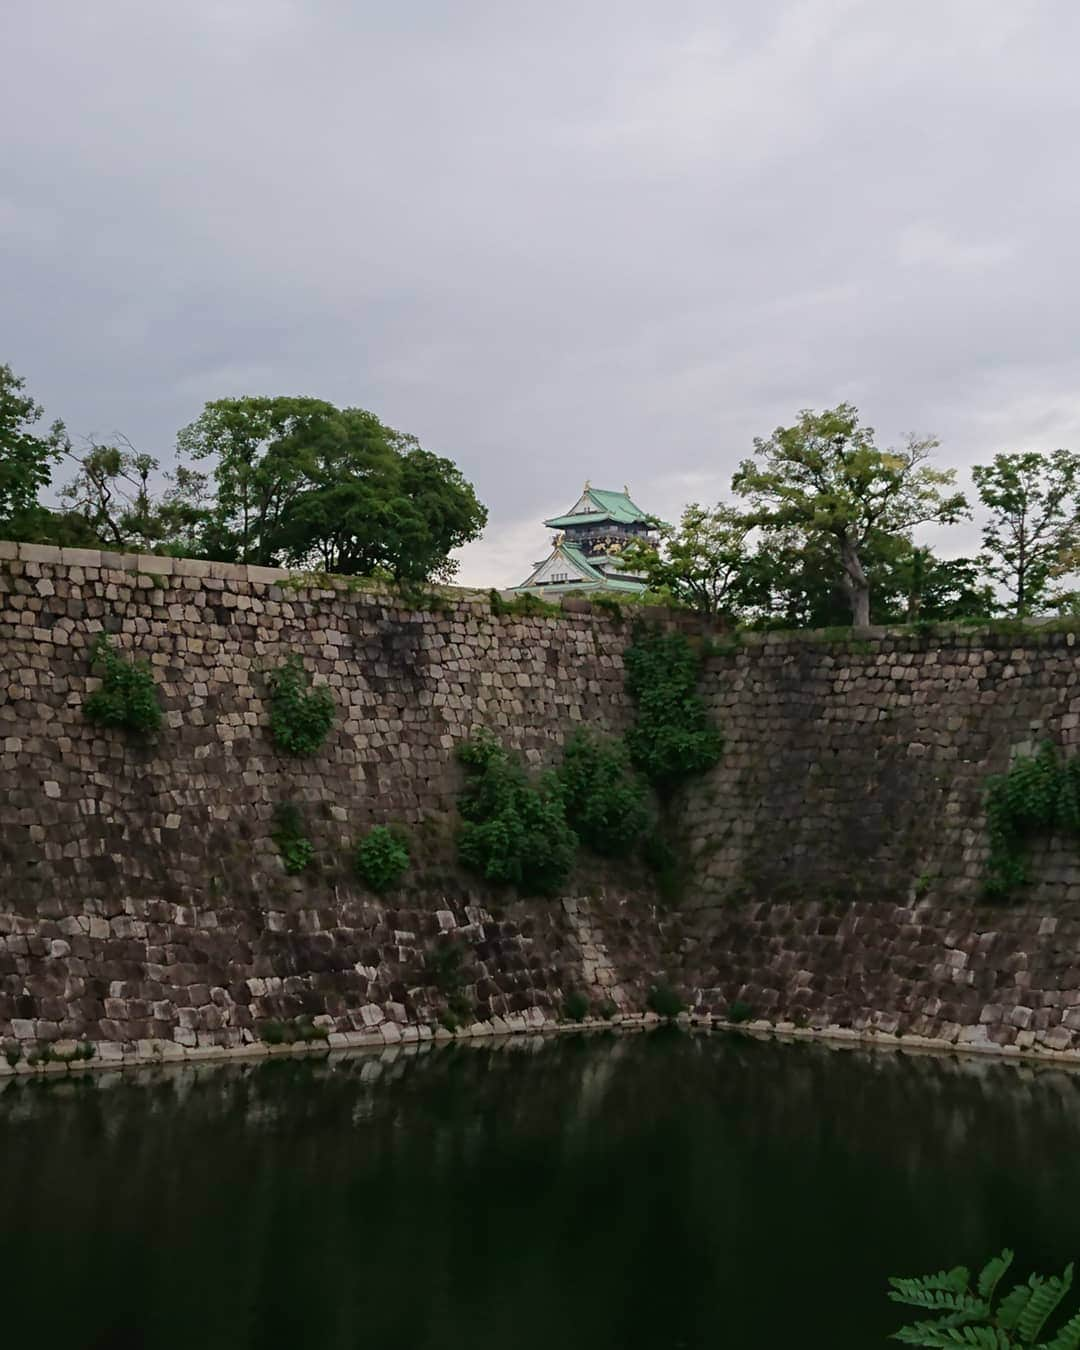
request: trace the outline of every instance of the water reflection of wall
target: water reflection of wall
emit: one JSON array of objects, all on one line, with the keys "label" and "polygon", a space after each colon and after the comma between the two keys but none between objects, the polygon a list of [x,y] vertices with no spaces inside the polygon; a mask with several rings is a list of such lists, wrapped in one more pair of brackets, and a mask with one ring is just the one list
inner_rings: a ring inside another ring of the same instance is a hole
[{"label": "water reflection of wall", "polygon": [[[1078,1246],[1073,1225],[1080,1079],[1057,1070],[701,1035],[662,1034],[623,1038],[547,1038],[301,1062],[168,1068],[63,1081],[12,1082],[0,1094],[6,1184],[0,1192],[0,1262],[13,1291],[5,1322],[14,1339],[40,1326],[44,1307],[55,1343],[81,1345],[122,1332],[156,1348],[315,1344],[337,1350],[404,1335],[424,1347],[476,1345],[484,1331],[514,1347],[722,1344],[721,1334],[792,1345],[820,1323],[839,1350],[873,1344],[896,1324],[880,1293],[887,1274],[977,1260],[1009,1240],[1027,1265],[1057,1265]],[[823,1295],[843,1273],[844,1309]]]}]

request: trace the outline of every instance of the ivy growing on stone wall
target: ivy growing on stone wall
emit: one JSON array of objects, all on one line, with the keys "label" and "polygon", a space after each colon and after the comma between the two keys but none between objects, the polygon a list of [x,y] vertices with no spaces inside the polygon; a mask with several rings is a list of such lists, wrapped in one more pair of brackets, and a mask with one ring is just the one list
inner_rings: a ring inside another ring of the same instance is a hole
[{"label": "ivy growing on stone wall", "polygon": [[668,794],[685,779],[706,772],[719,760],[723,742],[719,731],[710,724],[697,686],[701,671],[701,657],[684,633],[663,631],[640,624],[635,627],[633,641],[623,654],[627,689],[636,706],[635,722],[625,735],[631,761],[662,794]]},{"label": "ivy growing on stone wall", "polygon": [[83,706],[84,714],[90,722],[103,726],[120,728],[138,737],[148,737],[159,731],[162,715],[156,686],[148,662],[125,658],[116,651],[109,637],[102,632],[96,639],[91,650],[91,662],[102,669],[102,682],[99,688],[88,695]]},{"label": "ivy growing on stone wall", "polygon": [[581,729],[567,742],[562,763],[558,771],[566,815],[582,842],[600,855],[625,857],[635,849],[649,826],[650,816],[645,785],[633,772],[625,745],[617,740],[603,738]]},{"label": "ivy growing on stone wall", "polygon": [[561,787],[557,775],[548,772],[531,781],[519,760],[504,749],[490,732],[482,731],[458,747],[457,754],[467,777],[458,805],[462,820],[458,833],[458,853],[463,866],[492,882],[513,885],[526,894],[556,895],[572,869],[579,838],[567,822]]},{"label": "ivy growing on stone wall", "polygon": [[270,731],[275,744],[286,753],[298,756],[312,755],[321,747],[333,723],[335,712],[334,697],[325,685],[313,687],[298,655],[292,652],[277,669],[268,673],[267,682],[271,697]]},{"label": "ivy growing on stone wall", "polygon": [[1007,773],[990,779],[986,791],[986,807],[990,849],[986,890],[991,898],[1005,899],[1028,880],[1028,854],[1033,838],[1059,830],[1080,835],[1080,755],[1062,759],[1052,742],[1044,740],[1035,755],[1015,757]]},{"label": "ivy growing on stone wall", "polygon": [[384,826],[375,826],[357,844],[354,856],[355,871],[371,890],[381,893],[390,889],[399,881],[409,866],[410,856],[406,840],[400,831]]}]

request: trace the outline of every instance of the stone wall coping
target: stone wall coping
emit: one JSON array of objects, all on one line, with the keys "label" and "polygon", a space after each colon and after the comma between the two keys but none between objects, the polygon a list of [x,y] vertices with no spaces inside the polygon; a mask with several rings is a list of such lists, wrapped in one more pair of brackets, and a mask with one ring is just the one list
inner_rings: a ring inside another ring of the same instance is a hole
[{"label": "stone wall coping", "polygon": [[740,629],[722,640],[720,650],[713,652],[714,656],[729,657],[744,649],[756,649],[772,647],[862,647],[868,643],[903,640],[912,642],[927,638],[962,645],[957,639],[967,640],[967,646],[988,637],[1014,636],[1024,641],[1043,632],[1070,635],[1080,634],[1080,617],[1039,616],[1020,620],[987,620],[978,624],[944,622],[922,625],[887,625],[849,628],[752,630]]},{"label": "stone wall coping", "polygon": [[[193,580],[205,579],[268,587],[284,585],[289,589],[344,593],[372,601],[389,599],[400,605],[408,599],[363,578],[330,575],[307,570],[224,563],[191,558],[73,548],[0,540],[0,563],[14,561],[64,568],[97,569]],[[757,648],[860,645],[873,642],[922,639],[949,640],[966,639],[969,645],[988,637],[1015,636],[1021,639],[1044,632],[1080,635],[1080,618],[1049,616],[975,624],[945,622],[922,625],[900,625],[815,629],[739,630],[733,634],[693,612],[654,606],[640,606],[641,618],[715,633],[722,647],[712,655],[726,657]],[[518,597],[512,589],[460,587],[440,584],[428,586],[427,590],[456,604],[487,602],[493,589],[507,602]],[[609,606],[591,602],[588,597],[554,595],[546,602],[569,615],[609,616]],[[512,615],[516,618],[544,616]]]},{"label": "stone wall coping", "polygon": [[[206,580],[268,587],[283,586],[288,590],[346,594],[367,603],[389,600],[399,607],[409,608],[408,597],[364,578],[334,575],[307,570],[236,564],[162,555],[64,547],[0,540],[0,564],[15,562],[47,566],[51,568],[90,569],[183,579],[188,585]],[[521,597],[512,589],[462,587],[435,583],[424,586],[425,591],[455,604],[489,604],[492,592],[496,590],[503,600],[511,602]],[[655,606],[641,606],[641,616],[698,631],[713,626],[692,612]],[[554,595],[545,603],[562,610],[565,616],[588,615],[611,618],[610,606],[591,602],[587,597]],[[543,614],[513,613],[507,616],[515,620],[550,617]]]}]

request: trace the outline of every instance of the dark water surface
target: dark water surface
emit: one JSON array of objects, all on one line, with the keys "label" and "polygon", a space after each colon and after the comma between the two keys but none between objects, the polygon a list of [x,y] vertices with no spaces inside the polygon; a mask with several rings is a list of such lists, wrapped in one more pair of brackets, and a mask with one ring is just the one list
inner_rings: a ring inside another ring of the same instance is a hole
[{"label": "dark water surface", "polygon": [[726,1350],[730,1347],[877,1347],[901,1320],[881,1294],[886,1276],[979,1261],[1009,1242],[1023,1268],[1058,1268],[1080,1252],[1080,1076],[995,1063],[763,1043],[746,1038],[659,1033],[649,1036],[565,1038],[374,1059],[359,1057],[9,1083],[0,1093],[0,1274],[5,1292],[0,1337],[6,1345],[204,1350],[291,1346],[322,1350],[446,1350],[498,1346],[522,1350]]}]

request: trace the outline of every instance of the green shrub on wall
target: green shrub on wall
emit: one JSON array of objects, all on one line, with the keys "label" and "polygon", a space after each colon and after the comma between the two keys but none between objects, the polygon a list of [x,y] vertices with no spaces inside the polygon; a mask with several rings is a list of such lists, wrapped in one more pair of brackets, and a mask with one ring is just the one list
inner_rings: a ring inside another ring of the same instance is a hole
[{"label": "green shrub on wall", "polygon": [[634,775],[625,746],[618,741],[601,738],[583,730],[577,732],[567,744],[559,774],[566,815],[582,842],[599,854],[610,856],[624,856],[635,848],[649,824],[646,786]]},{"label": "green shrub on wall", "polygon": [[102,632],[96,639],[91,650],[91,661],[103,671],[101,686],[86,697],[83,707],[84,715],[93,723],[104,726],[120,728],[136,736],[149,737],[159,729],[162,717],[156,686],[148,662],[124,658],[115,650],[109,637]]},{"label": "green shrub on wall", "polygon": [[484,731],[458,746],[457,755],[464,768],[467,781],[458,802],[462,821],[458,833],[458,853],[463,866],[492,882],[517,886],[525,894],[555,895],[571,872],[578,841],[566,818],[562,794],[557,776],[548,772],[531,782],[519,760],[507,752],[490,732]]},{"label": "green shrub on wall", "polygon": [[281,803],[274,810],[274,826],[270,837],[279,849],[286,872],[290,874],[297,874],[305,870],[314,859],[314,847],[305,834],[301,815],[297,807],[290,803]]},{"label": "green shrub on wall", "polygon": [[674,846],[661,821],[642,838],[642,859],[652,875],[657,897],[667,906],[677,906],[683,898],[688,879],[689,867],[681,850]]},{"label": "green shrub on wall", "polygon": [[301,756],[314,754],[322,745],[333,723],[335,712],[334,697],[327,686],[312,687],[300,657],[293,653],[275,670],[268,673],[267,681],[271,697],[270,731],[277,748],[289,754]]},{"label": "green shrub on wall", "polygon": [[328,1040],[330,1030],[325,1026],[315,1024],[311,1014],[301,1014],[291,1019],[269,1019],[258,1024],[258,1032],[262,1041],[271,1045],[286,1045]]},{"label": "green shrub on wall", "polygon": [[674,1019],[685,1010],[685,1004],[677,992],[666,981],[650,987],[646,1002],[648,1009],[662,1017],[669,1019]]},{"label": "green shrub on wall", "polygon": [[1004,899],[1028,880],[1028,852],[1033,838],[1060,830],[1080,835],[1080,757],[1061,758],[1052,742],[1044,741],[1035,755],[1015,757],[1006,774],[991,778],[987,784],[986,806],[990,848],[986,889],[991,898]]},{"label": "green shrub on wall", "polygon": [[354,857],[355,871],[370,889],[380,893],[388,890],[397,884],[409,866],[410,856],[407,844],[400,832],[385,826],[374,826],[356,846]]},{"label": "green shrub on wall", "polygon": [[425,977],[442,995],[452,995],[460,992],[464,979],[464,965],[467,953],[465,945],[451,938],[442,938],[429,953],[425,967]]},{"label": "green shrub on wall", "polygon": [[625,735],[631,761],[660,792],[667,793],[685,779],[707,771],[719,760],[723,737],[708,721],[703,702],[697,691],[702,659],[685,634],[637,625],[633,641],[623,654],[626,688],[637,706],[635,722]]}]

